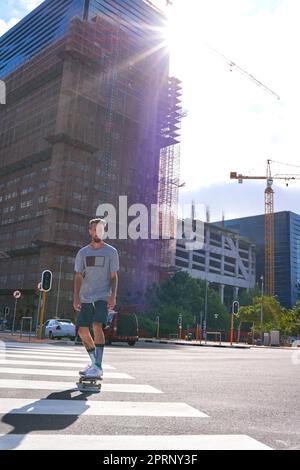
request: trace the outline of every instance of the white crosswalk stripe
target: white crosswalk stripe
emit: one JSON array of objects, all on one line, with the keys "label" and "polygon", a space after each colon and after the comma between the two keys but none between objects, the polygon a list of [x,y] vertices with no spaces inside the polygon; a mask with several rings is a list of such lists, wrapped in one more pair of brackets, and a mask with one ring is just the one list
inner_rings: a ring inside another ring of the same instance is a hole
[{"label": "white crosswalk stripe", "polygon": [[35,435],[0,435],[0,450],[16,449],[23,450],[134,450],[222,450],[271,450],[269,447],[257,441],[246,435],[159,435],[155,436],[127,435],[72,435],[71,440],[69,435],[56,434],[46,435],[33,434]]},{"label": "white crosswalk stripe", "polygon": [[54,346],[50,346],[45,348],[39,348],[31,346],[3,346],[3,343],[1,347],[0,346],[0,351],[19,351],[26,352],[24,351],[46,353],[51,352],[59,354],[70,354],[79,355],[86,352],[84,348],[78,349],[68,349],[67,347],[63,347],[59,348]]},{"label": "white crosswalk stripe", "polygon": [[[38,390],[54,390],[61,391],[70,389],[74,389],[74,382],[62,382],[27,380],[22,380],[0,379],[0,388],[5,389],[9,388],[10,389]],[[162,394],[163,392],[149,385],[127,384],[115,384],[103,383],[101,389],[104,392],[134,393],[153,394]]]},{"label": "white crosswalk stripe", "polygon": [[40,353],[21,353],[21,351],[18,351],[18,353],[11,352],[9,351],[10,352],[5,352],[4,354],[0,352],[0,358],[4,358],[11,359],[9,358],[18,359],[22,358],[27,359],[37,359],[35,358],[42,359],[52,359],[56,360],[62,358],[62,357],[67,360],[69,361],[76,362],[81,362],[88,359],[88,355],[84,354],[81,356],[61,355],[60,353],[59,355]]},{"label": "white crosswalk stripe", "polygon": [[9,413],[30,415],[34,414],[49,415],[69,415],[82,416],[86,415],[101,416],[153,416],[176,417],[203,417],[207,418],[208,416],[192,407],[184,403],[152,402],[143,402],[93,401],[88,402],[84,401],[56,400],[47,399],[43,400],[22,399],[2,398],[0,402],[0,413],[5,414]]},{"label": "white crosswalk stripe", "polygon": [[[67,370],[58,370],[56,369],[50,370],[39,368],[40,369],[16,368],[4,367],[0,367],[0,374],[7,374],[30,375],[49,376],[70,377],[74,377],[78,378],[78,372]],[[109,372],[104,372],[103,377],[109,379],[128,379],[132,380],[135,378],[125,373]]]},{"label": "white crosswalk stripe", "polygon": [[[60,362],[49,362],[44,360],[42,361],[37,361],[25,360],[27,361],[19,360],[13,360],[15,359],[10,360],[10,358],[5,358],[7,359],[0,359],[0,365],[19,365],[34,366],[49,367],[62,368],[67,367],[77,369],[77,371],[81,368],[85,367],[87,366],[87,362],[83,362],[79,363],[59,361]],[[103,366],[103,370],[115,370],[115,367],[104,364]]]},{"label": "white crosswalk stripe", "polygon": [[42,345],[30,343],[6,343],[2,341],[0,341],[0,347],[3,349],[9,349],[7,348],[16,349],[27,349],[39,351],[68,351],[77,352],[84,351],[84,347],[82,346],[58,346],[50,344],[42,344]]}]

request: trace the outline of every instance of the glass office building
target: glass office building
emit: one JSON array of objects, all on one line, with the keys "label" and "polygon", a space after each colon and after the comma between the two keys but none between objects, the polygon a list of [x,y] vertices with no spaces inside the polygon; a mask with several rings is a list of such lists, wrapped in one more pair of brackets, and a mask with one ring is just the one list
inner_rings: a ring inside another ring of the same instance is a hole
[{"label": "glass office building", "polygon": [[[287,307],[293,307],[300,298],[300,215],[291,212],[285,211],[284,212],[275,213],[275,293],[282,304]],[[242,235],[252,239],[256,245],[257,257],[257,282],[261,284],[260,277],[265,273],[265,218],[263,214],[258,216],[248,217],[238,219],[228,220],[224,223],[226,228],[238,231]]]},{"label": "glass office building", "polygon": [[164,21],[164,15],[142,0],[46,0],[9,31],[0,38],[0,77],[3,78],[45,48],[64,35],[68,30],[71,19],[75,17],[82,19],[91,19],[98,14],[102,14],[113,20],[117,17],[125,29],[130,29],[134,34],[149,38],[150,42],[155,40]]}]

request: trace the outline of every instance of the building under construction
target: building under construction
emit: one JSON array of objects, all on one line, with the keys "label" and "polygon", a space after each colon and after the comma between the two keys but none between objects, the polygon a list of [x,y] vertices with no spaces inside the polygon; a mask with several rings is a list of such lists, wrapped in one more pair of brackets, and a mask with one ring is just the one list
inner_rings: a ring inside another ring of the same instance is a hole
[{"label": "building under construction", "polygon": [[[0,79],[6,82],[7,104],[0,107],[0,296],[0,306],[13,306],[12,292],[17,289],[23,293],[20,305],[21,313],[32,313],[36,304],[38,282],[44,269],[52,269],[54,276],[52,290],[47,299],[47,317],[72,315],[74,256],[80,248],[89,242],[88,221],[95,216],[99,204],[111,204],[118,210],[120,196],[128,196],[128,207],[136,203],[143,204],[150,209],[151,204],[166,203],[166,212],[177,203],[179,156],[178,148],[181,114],[180,81],[169,77],[169,57],[163,45],[162,30],[165,18],[161,12],[144,0],[47,0],[0,38]],[[145,291],[150,284],[158,281],[175,259],[175,246],[173,241],[117,239],[108,241],[120,251],[120,280],[118,301],[122,304],[143,304]]]}]

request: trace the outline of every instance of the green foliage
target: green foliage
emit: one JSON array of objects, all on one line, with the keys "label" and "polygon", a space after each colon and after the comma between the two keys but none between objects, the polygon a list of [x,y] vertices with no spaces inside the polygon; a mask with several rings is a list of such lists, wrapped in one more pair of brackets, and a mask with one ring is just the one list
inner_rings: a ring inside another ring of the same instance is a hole
[{"label": "green foliage", "polygon": [[147,336],[151,337],[155,337],[156,336],[157,326],[155,322],[149,318],[148,318],[142,314],[138,314],[138,323],[140,332],[142,329],[145,333],[146,331]]},{"label": "green foliage", "polygon": [[247,291],[246,290],[241,293],[239,297],[239,302],[240,306],[248,306],[252,304],[253,300],[255,297],[259,297],[261,295],[261,291],[258,285],[256,285],[254,289],[250,289],[249,292]]},{"label": "green foliage", "polygon": [[261,308],[262,306],[263,316],[263,329],[265,332],[269,332],[274,329],[280,331],[283,336],[300,334],[300,301],[294,309],[284,309],[274,297],[267,296],[261,297],[253,297],[252,305],[244,306],[240,309],[239,321],[244,322],[255,322],[255,331],[258,332],[260,328]]},{"label": "green foliage", "polygon": [[[147,296],[148,306],[146,314],[148,318],[155,320],[156,316],[160,315],[160,330],[162,334],[178,333],[178,316],[182,314],[182,325],[184,329],[195,326],[195,323],[199,323],[200,315],[202,311],[204,320],[206,284],[207,282],[192,278],[187,272],[178,272],[161,285],[155,284],[148,291]],[[207,303],[207,329],[228,330],[229,326],[229,316],[225,307],[221,302],[219,294],[212,289],[208,288]],[[218,319],[214,318],[217,313]]]}]

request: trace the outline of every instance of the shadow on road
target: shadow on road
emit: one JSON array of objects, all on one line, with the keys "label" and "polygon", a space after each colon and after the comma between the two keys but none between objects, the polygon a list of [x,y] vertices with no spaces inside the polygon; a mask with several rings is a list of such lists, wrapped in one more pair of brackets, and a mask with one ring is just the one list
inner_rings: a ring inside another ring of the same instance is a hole
[{"label": "shadow on road", "polygon": [[[21,444],[23,437],[31,432],[38,431],[56,431],[65,429],[78,420],[79,416],[83,414],[89,407],[87,402],[89,396],[94,395],[91,392],[81,393],[75,389],[52,393],[43,399],[38,400],[26,406],[17,409],[13,409],[8,413],[3,416],[1,422],[9,425],[14,428],[4,436],[0,437],[0,450],[10,450],[15,449]],[[81,405],[78,407],[76,415],[68,415],[46,414],[40,413],[41,407],[47,405],[46,400],[53,400],[58,402],[57,404],[59,407],[59,400],[75,401]],[[73,393],[78,395],[72,396]]]}]

